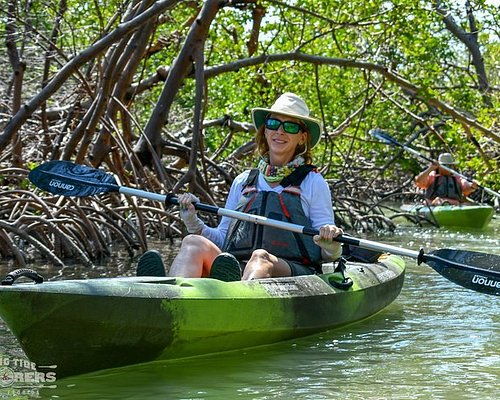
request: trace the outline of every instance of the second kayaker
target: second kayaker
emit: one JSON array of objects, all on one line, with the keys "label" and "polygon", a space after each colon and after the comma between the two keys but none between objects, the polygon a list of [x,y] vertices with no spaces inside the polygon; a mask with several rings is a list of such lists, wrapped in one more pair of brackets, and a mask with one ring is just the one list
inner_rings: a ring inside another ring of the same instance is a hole
[{"label": "second kayaker", "polygon": [[465,196],[468,196],[476,190],[478,186],[475,182],[470,182],[463,178],[453,174],[440,166],[452,166],[456,164],[451,153],[441,153],[437,162],[432,163],[415,178],[415,183],[418,188],[425,190],[425,198],[433,205],[441,205],[445,204],[456,205],[468,202]]}]

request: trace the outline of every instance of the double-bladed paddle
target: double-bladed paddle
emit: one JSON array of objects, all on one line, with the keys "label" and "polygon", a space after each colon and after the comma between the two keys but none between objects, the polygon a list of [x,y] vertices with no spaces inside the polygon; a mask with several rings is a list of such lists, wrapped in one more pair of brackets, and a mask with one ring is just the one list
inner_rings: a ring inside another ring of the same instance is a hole
[{"label": "double-bladed paddle", "polygon": [[472,183],[476,183],[478,187],[490,194],[500,198],[500,193],[497,192],[489,188],[483,186],[476,181],[446,166],[447,165],[439,164],[437,161],[423,155],[412,148],[408,146],[402,144],[397,141],[386,132],[380,129],[370,129],[370,134],[385,143],[394,146],[399,147],[420,158],[429,162],[438,164],[443,169],[454,175],[458,176]]},{"label": "double-bladed paddle", "polygon": [[[500,295],[500,256],[478,252],[448,249],[441,249],[428,253],[424,253],[423,249],[416,251],[376,242],[343,235],[335,238],[338,242],[370,250],[385,252],[416,259],[419,265],[423,262],[427,264],[440,274],[451,281],[466,288],[487,294]],[[50,161],[35,168],[29,174],[30,181],[38,187],[56,195],[83,197],[110,192],[118,192],[125,195],[136,196],[156,201],[177,205],[178,201],[176,197],[170,194],[164,195],[118,185],[113,175],[104,171],[66,161]],[[290,223],[201,203],[193,204],[197,210],[285,230],[312,236],[319,234],[318,230]]]}]

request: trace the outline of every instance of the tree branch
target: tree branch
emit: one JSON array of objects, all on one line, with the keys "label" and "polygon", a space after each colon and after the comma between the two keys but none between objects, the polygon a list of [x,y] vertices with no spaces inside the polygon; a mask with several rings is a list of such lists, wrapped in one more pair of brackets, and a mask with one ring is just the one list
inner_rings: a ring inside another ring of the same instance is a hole
[{"label": "tree branch", "polygon": [[490,87],[483,58],[478,40],[478,31],[470,2],[466,1],[465,5],[470,28],[472,32],[467,32],[456,23],[450,12],[443,7],[441,1],[437,0],[435,7],[437,13],[441,15],[444,23],[448,30],[461,42],[466,46],[470,53],[479,83],[479,88],[484,94],[483,99],[486,105],[492,106],[491,98],[487,95]]},{"label": "tree branch", "polygon": [[99,40],[92,46],[84,50],[68,62],[54,77],[41,92],[32,98],[30,102],[21,107],[20,109],[9,122],[0,136],[0,153],[4,150],[10,142],[13,136],[20,128],[23,124],[52,94],[56,92],[73,73],[80,67],[92,59],[105,50],[114,43],[120,40],[125,35],[137,29],[153,17],[158,15],[179,2],[179,0],[160,0],[155,3],[143,13],[129,21],[119,24],[117,28],[109,34]]},{"label": "tree branch", "polygon": [[451,116],[458,121],[466,124],[476,129],[496,142],[500,143],[500,136],[482,125],[475,119],[459,111],[448,104],[435,98],[429,97],[424,89],[413,84],[399,74],[387,67],[382,65],[366,62],[340,58],[332,58],[293,52],[280,54],[262,55],[250,58],[243,59],[220,66],[205,69],[205,73],[207,78],[227,72],[233,71],[265,63],[289,61],[301,61],[321,65],[332,65],[347,68],[352,68],[376,72],[405,90],[413,96]]}]

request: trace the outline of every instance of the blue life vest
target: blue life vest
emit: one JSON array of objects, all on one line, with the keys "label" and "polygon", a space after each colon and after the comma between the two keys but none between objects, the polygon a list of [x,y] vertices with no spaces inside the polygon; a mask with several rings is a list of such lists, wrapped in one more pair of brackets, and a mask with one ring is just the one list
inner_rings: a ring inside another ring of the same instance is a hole
[{"label": "blue life vest", "polygon": [[[248,260],[254,250],[263,249],[276,256],[285,260],[297,262],[312,267],[321,273],[321,248],[314,243],[312,237],[297,233],[240,220],[233,220],[230,225],[223,248],[223,250],[232,254],[240,261]],[[236,209],[237,211],[264,216],[271,219],[284,221],[304,226],[311,227],[311,220],[305,215],[300,198],[300,184],[310,171],[316,168],[311,165],[304,165],[299,167],[291,174],[279,183],[285,188],[281,193],[270,191],[258,191],[256,185],[259,174],[258,168],[251,170],[242,191],[242,195]]]}]

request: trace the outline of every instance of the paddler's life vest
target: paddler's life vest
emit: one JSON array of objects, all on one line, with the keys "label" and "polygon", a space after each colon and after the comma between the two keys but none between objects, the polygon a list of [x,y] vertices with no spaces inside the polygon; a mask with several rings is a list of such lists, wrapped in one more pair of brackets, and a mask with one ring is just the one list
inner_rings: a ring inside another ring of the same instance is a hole
[{"label": "paddler's life vest", "polygon": [[[229,228],[224,245],[222,250],[232,254],[239,260],[248,260],[254,250],[263,249],[280,258],[301,263],[312,267],[321,273],[321,248],[314,243],[312,237],[297,233],[240,220],[233,220]],[[281,193],[270,191],[259,191],[256,186],[259,174],[258,168],[251,170],[242,190],[242,195],[236,209],[237,211],[264,216],[271,219],[284,221],[304,226],[311,227],[311,221],[306,216],[302,207],[300,195],[300,185],[309,172],[316,168],[311,165],[302,165],[279,183],[285,188]]]},{"label": "paddler's life vest", "polygon": [[455,177],[451,175],[440,175],[436,175],[433,183],[427,189],[425,193],[425,198],[432,200],[437,197],[451,199],[456,200],[461,202],[465,201],[462,189],[459,183]]}]

